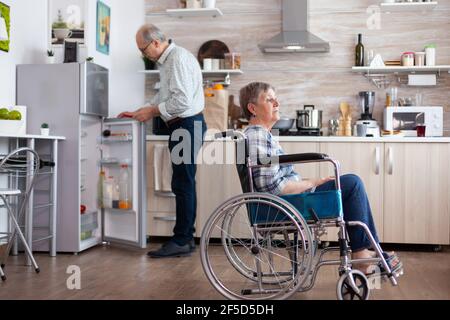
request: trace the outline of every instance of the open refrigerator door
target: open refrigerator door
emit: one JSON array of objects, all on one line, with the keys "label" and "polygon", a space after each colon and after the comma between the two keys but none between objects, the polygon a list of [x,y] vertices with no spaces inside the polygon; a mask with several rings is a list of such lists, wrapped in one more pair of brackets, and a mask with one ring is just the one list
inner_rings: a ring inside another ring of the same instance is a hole
[{"label": "open refrigerator door", "polygon": [[[145,125],[134,120],[106,119],[100,126],[91,124],[85,120],[84,132],[91,137],[85,151],[81,150],[81,171],[80,176],[81,196],[80,203],[86,207],[80,207],[80,212],[85,208],[85,213],[81,212],[80,231],[80,249],[82,250],[102,242],[115,243],[137,247],[146,248],[146,140]],[[92,140],[93,135],[98,138]],[[83,166],[83,160],[85,164],[85,170]]]}]

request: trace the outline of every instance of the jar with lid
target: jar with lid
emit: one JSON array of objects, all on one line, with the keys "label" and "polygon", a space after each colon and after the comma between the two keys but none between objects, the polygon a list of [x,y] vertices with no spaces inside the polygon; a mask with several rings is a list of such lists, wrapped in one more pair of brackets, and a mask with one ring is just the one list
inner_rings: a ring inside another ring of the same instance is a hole
[{"label": "jar with lid", "polygon": [[415,66],[425,66],[425,57],[426,53],[424,52],[415,52]]},{"label": "jar with lid", "polygon": [[412,52],[404,52],[402,56],[402,66],[404,66],[409,67],[414,66],[414,53]]},{"label": "jar with lid", "polygon": [[436,62],[436,45],[432,44],[430,44],[425,47],[426,61],[426,66],[435,66]]},{"label": "jar with lid", "polygon": [[239,53],[234,52],[232,53],[227,53],[224,55],[225,59],[224,65],[225,63],[225,69],[238,70],[241,68],[241,54]]}]

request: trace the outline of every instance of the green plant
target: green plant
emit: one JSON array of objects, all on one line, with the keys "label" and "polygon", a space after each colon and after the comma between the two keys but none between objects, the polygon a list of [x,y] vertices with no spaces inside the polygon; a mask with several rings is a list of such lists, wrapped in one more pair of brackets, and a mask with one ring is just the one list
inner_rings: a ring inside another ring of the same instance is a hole
[{"label": "green plant", "polygon": [[54,51],[52,50],[47,50],[47,56],[49,57],[53,57],[54,55]]},{"label": "green plant", "polygon": [[95,59],[93,57],[89,57],[85,59],[87,60],[85,61],[91,62]]},{"label": "green plant", "polygon": [[63,20],[61,12],[61,10],[58,10],[58,20],[52,24],[52,28],[55,29],[66,29],[68,28],[67,23]]},{"label": "green plant", "polygon": [[46,123],[43,123],[41,126],[42,129],[48,129],[49,127],[50,126]]}]

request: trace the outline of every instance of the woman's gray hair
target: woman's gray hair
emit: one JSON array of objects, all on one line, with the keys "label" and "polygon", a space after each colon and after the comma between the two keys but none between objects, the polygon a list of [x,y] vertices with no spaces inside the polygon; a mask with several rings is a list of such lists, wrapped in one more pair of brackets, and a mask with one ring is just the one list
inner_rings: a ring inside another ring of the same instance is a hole
[{"label": "woman's gray hair", "polygon": [[159,40],[160,42],[164,42],[166,41],[166,37],[162,31],[154,25],[152,24],[147,24],[143,26],[142,26],[139,31],[142,35],[144,39],[147,43],[149,43],[155,40]]},{"label": "woman's gray hair", "polygon": [[266,93],[271,89],[275,91],[275,88],[271,85],[267,83],[259,82],[253,82],[244,87],[240,91],[240,104],[245,117],[248,121],[254,116],[248,109],[248,105],[251,103],[256,104],[261,93]]}]

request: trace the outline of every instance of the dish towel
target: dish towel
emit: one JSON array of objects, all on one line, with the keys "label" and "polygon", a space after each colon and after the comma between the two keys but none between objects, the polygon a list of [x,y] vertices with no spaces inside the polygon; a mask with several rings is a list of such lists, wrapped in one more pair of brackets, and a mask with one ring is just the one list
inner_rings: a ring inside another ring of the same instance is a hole
[{"label": "dish towel", "polygon": [[154,188],[156,192],[164,192],[171,193],[172,191],[171,187],[172,171],[172,165],[169,148],[165,145],[155,145],[154,150],[154,162],[153,166],[154,170]]}]

